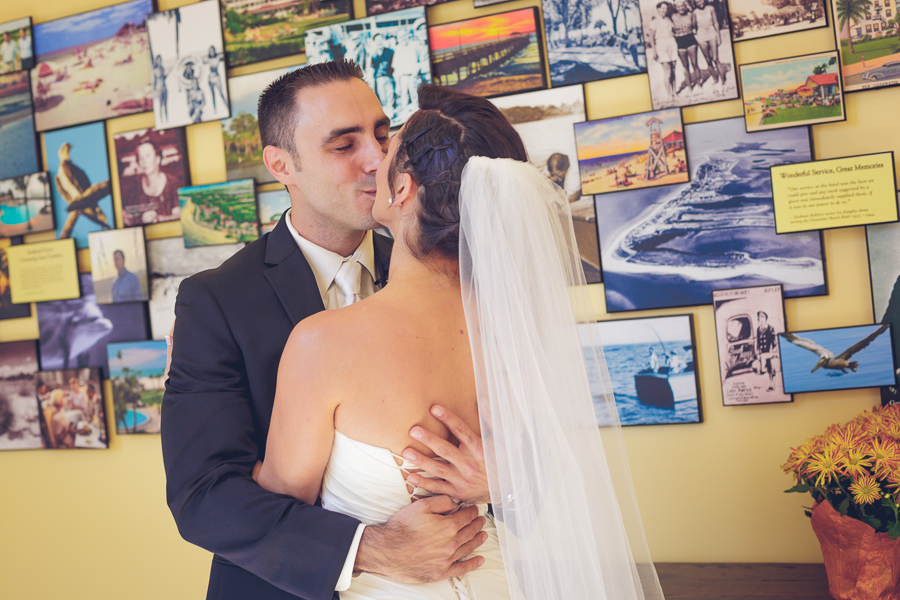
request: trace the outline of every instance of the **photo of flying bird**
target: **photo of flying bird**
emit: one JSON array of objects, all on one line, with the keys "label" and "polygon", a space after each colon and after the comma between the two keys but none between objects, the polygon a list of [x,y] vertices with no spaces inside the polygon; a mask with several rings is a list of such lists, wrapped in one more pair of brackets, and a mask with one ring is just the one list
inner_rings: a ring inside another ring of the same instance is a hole
[{"label": "photo of flying bird", "polygon": [[60,195],[68,204],[68,217],[59,234],[59,239],[70,238],[78,217],[82,215],[105,229],[112,229],[103,210],[98,205],[99,201],[110,194],[110,179],[92,184],[85,171],[73,162],[70,155],[73,145],[65,141],[58,150],[58,155],[60,162],[59,169],[55,179],[56,187]]},{"label": "photo of flying bird", "polygon": [[851,346],[838,355],[809,339],[800,337],[792,333],[784,333],[779,335],[784,339],[800,347],[817,354],[820,358],[810,373],[814,372],[820,368],[826,369],[839,370],[843,373],[847,373],[847,369],[855,373],[859,367],[859,362],[848,360],[854,355],[864,349],[879,336],[890,328],[890,323],[882,325],[876,330]]}]

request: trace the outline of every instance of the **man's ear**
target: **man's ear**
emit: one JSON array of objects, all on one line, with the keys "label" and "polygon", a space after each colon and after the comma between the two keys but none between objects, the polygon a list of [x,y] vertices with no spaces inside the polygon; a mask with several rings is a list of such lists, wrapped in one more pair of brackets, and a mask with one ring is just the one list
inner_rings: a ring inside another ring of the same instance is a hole
[{"label": "man's ear", "polygon": [[291,177],[291,173],[296,170],[291,156],[284,150],[272,145],[269,145],[264,147],[262,157],[265,165],[274,178],[279,182],[287,186],[293,184]]}]

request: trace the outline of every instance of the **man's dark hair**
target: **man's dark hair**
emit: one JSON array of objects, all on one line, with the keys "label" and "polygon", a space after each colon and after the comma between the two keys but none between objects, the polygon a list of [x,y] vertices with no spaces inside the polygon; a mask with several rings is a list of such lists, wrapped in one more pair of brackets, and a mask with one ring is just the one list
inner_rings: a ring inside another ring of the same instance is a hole
[{"label": "man's dark hair", "polygon": [[337,60],[305,66],[283,75],[271,83],[259,97],[257,115],[261,141],[263,147],[270,145],[277,147],[289,153],[292,157],[296,157],[296,148],[294,142],[294,133],[298,108],[297,95],[301,90],[338,81],[346,81],[355,78],[363,80],[364,76],[362,69],[351,60]]},{"label": "man's dark hair", "polygon": [[563,170],[564,171],[568,170],[570,166],[570,162],[568,156],[562,153],[554,153],[548,158],[547,165],[551,169]]},{"label": "man's dark hair", "polygon": [[767,320],[768,316],[767,313],[763,311],[758,311],[757,315],[758,317],[761,316],[765,317]]},{"label": "man's dark hair", "polygon": [[123,251],[118,249],[113,252],[113,257],[117,256],[115,255],[119,255],[122,257],[123,261],[125,260],[125,256]]}]

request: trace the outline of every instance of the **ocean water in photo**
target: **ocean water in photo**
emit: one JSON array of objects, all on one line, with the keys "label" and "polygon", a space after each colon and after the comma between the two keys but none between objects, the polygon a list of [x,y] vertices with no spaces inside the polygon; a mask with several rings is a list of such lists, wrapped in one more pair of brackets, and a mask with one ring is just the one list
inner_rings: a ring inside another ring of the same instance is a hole
[{"label": "ocean water in photo", "polygon": [[30,111],[23,111],[23,115],[19,118],[0,125],[0,179],[37,172],[39,170],[33,120]]}]

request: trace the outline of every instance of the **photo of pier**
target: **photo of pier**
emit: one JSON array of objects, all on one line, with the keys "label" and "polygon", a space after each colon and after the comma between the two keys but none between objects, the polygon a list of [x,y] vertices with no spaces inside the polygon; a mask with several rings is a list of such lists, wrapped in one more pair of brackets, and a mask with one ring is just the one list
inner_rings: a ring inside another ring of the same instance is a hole
[{"label": "photo of pier", "polygon": [[546,87],[543,65],[542,49],[538,33],[538,15],[536,7],[428,27],[434,82],[474,95],[485,97],[504,95]]}]

